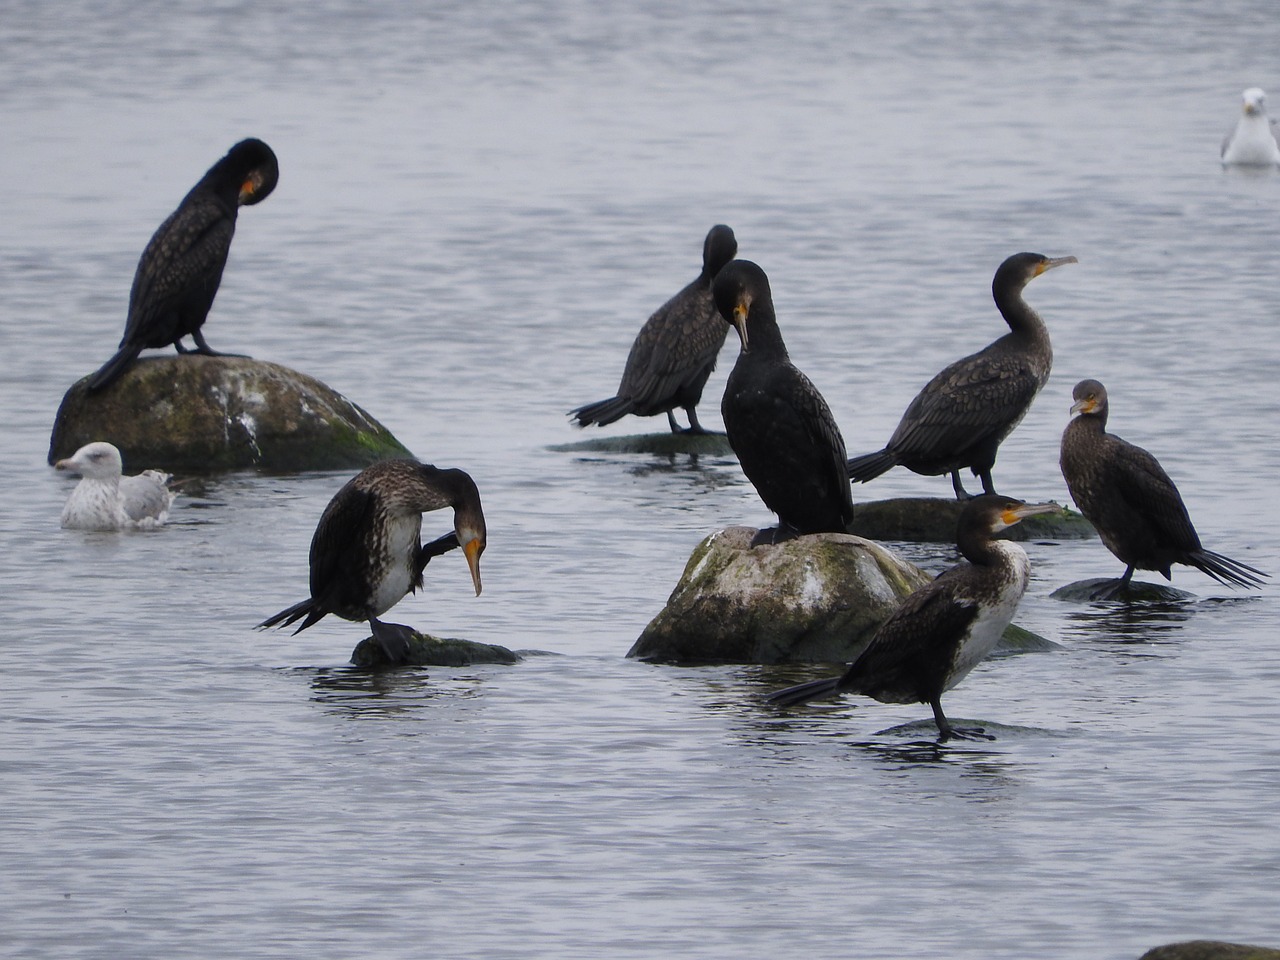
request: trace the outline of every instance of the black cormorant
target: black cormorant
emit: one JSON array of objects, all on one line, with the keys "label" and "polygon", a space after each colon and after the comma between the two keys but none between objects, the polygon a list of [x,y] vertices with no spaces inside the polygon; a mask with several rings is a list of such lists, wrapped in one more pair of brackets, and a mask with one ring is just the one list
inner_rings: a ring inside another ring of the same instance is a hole
[{"label": "black cormorant", "polygon": [[783,707],[841,693],[858,693],[886,703],[930,703],[941,739],[987,737],[980,729],[954,728],[943,713],[940,696],[958,683],[993,650],[1012,618],[1029,581],[1030,563],[1024,550],[1013,542],[993,539],[993,535],[1031,515],[1061,510],[1057,504],[1028,504],[1015,499],[990,494],[972,497],[962,510],[957,529],[957,547],[965,559],[907,597],[879,628],[868,645],[842,676],[803,683],[774,693],[767,700]]},{"label": "black cormorant", "polygon": [[[310,548],[310,598],[292,606],[258,624],[259,628],[288,625],[305,617],[296,634],[331,613],[350,621],[368,621],[373,635],[392,662],[403,662],[413,631],[409,626],[382,622],[378,617],[423,584],[423,571],[429,560],[461,545],[478,595],[482,589],[478,562],[486,544],[486,526],[478,490],[470,475],[459,469],[442,469],[407,459],[376,462],[352,479],[335,495],[320,518]],[[422,513],[452,506],[454,513],[454,531],[424,545],[420,541]]]},{"label": "black cormorant", "polygon": [[733,231],[726,225],[715,225],[704,240],[702,273],[661,307],[646,322],[633,343],[616,396],[579,407],[570,414],[577,426],[609,424],[628,414],[647,417],[666,412],[672,433],[682,432],[675,419],[673,409],[683,407],[691,424],[685,433],[705,434],[694,412],[728,332],[718,315],[709,290],[718,271],[736,255],[737,245]]},{"label": "black cormorant", "polygon": [[713,284],[714,301],[722,317],[738,329],[742,350],[727,381],[721,408],[727,436],[744,472],[768,508],[779,516],[779,528],[758,533],[754,543],[775,542],[804,533],[845,532],[852,517],[851,493],[845,469],[845,443],[826,402],[812,382],[791,362],[775,318],[768,277],[756,263],[735,259],[721,270]]},{"label": "black cormorant", "polygon": [[932,379],[910,403],[885,449],[848,460],[849,478],[866,483],[899,464],[921,475],[951,474],[954,492],[959,499],[968,498],[960,477],[960,470],[967,467],[980,478],[985,493],[995,493],[991,473],[999,446],[1025,415],[1032,401],[1049,377],[1053,351],[1046,325],[1022,297],[1022,289],[1033,278],[1054,267],[1077,261],[1073,256],[1051,259],[1035,253],[1020,253],[1007,258],[995,273],[991,290],[998,308],[1011,331],[976,353],[950,364]]},{"label": "black cormorant", "polygon": [[132,286],[126,328],[117,353],[89,378],[88,390],[99,390],[113,382],[144,349],[174,345],[180,354],[186,352],[180,340],[189,334],[194,340],[196,353],[215,355],[200,332],[217,292],[233,238],[239,206],[259,203],[272,192],[278,180],[278,161],[267,143],[251,138],[238,143],[202,177],[153,235],[139,261]]},{"label": "black cormorant", "polygon": [[1062,435],[1060,468],[1076,506],[1096,529],[1105,546],[1127,567],[1121,578],[1094,594],[1094,599],[1111,599],[1126,591],[1135,569],[1154,570],[1171,580],[1171,564],[1192,565],[1221,583],[1245,587],[1260,586],[1266,574],[1252,567],[1203,548],[1177,488],[1152,454],[1106,431],[1108,404],[1106,388],[1098,380],[1086,379],[1073,388],[1072,418]]}]

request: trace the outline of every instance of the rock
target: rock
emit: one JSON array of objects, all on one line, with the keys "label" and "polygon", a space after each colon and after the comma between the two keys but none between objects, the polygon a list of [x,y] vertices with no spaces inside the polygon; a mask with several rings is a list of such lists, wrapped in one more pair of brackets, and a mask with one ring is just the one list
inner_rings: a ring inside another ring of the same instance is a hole
[{"label": "rock", "polygon": [[[881,541],[954,543],[958,519],[964,503],[953,498],[895,498],[886,500],[855,503],[850,532],[865,538]],[[1093,527],[1082,515],[1064,507],[1060,514],[1046,514],[1029,517],[1001,534],[1004,538],[1020,541],[1074,539],[1085,539],[1096,535]]]},{"label": "rock", "polygon": [[[415,632],[410,642],[410,650],[406,663],[400,665],[457,667],[478,664],[515,664],[523,658],[506,647],[453,638],[439,638],[426,634]],[[385,667],[392,666],[380,644],[371,637],[367,637],[357,645],[351,656],[351,663],[360,667]]]},{"label": "rock", "polygon": [[54,423],[49,452],[51,465],[92,440],[105,440],[120,448],[126,463],[178,472],[199,473],[250,468],[284,472],[360,468],[378,460],[412,455],[390,432],[358,406],[315,379],[276,364],[245,358],[188,354],[145,358],[136,361],[117,381],[98,393],[88,394],[83,379],[67,390]]},{"label": "rock", "polygon": [[614,437],[596,437],[573,443],[556,445],[549,448],[555,452],[642,453],[668,456],[678,454],[702,454],[712,456],[733,457],[734,453],[728,442],[726,435],[721,433],[693,434],[675,434],[667,432],[651,434]]},{"label": "rock", "polygon": [[1202,940],[1184,942],[1156,947],[1143,954],[1140,960],[1280,960],[1280,950],[1264,947]]},{"label": "rock", "polygon": [[[1127,591],[1117,596],[1114,602],[1163,603],[1184,601],[1196,598],[1194,594],[1166,585],[1131,580]],[[1093,578],[1070,583],[1055,590],[1049,595],[1053,599],[1088,602],[1096,600],[1096,594],[1105,588],[1115,584],[1118,578]]]},{"label": "rock", "polygon": [[[930,580],[928,575],[876,543],[847,534],[818,534],[751,548],[755,529],[731,526],[704,539],[694,550],[667,604],[645,629],[626,656],[652,661],[682,663],[728,663],[849,662],[856,658],[875,631],[907,595]],[[1027,631],[1018,631],[1009,652],[1055,646]]]}]

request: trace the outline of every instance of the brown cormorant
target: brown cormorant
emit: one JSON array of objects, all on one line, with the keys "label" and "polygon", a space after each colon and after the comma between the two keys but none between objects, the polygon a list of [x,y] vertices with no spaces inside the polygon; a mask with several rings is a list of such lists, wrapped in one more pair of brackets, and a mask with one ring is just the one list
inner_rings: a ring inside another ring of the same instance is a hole
[{"label": "brown cormorant", "polygon": [[579,427],[609,424],[628,414],[647,417],[666,412],[672,433],[682,432],[675,419],[673,409],[683,407],[691,424],[685,433],[705,434],[694,413],[728,331],[718,315],[709,290],[718,271],[736,255],[737,245],[733,231],[726,225],[715,225],[704,240],[702,271],[699,276],[663,305],[646,322],[633,343],[616,396],[579,407],[569,414]]},{"label": "brown cormorant", "polygon": [[[296,634],[331,613],[350,621],[368,621],[373,635],[393,663],[404,661],[413,631],[409,626],[383,622],[377,618],[423,584],[423,571],[429,560],[461,545],[478,595],[482,589],[478,562],[486,544],[486,526],[478,490],[470,475],[459,469],[442,469],[407,459],[376,462],[352,479],[333,497],[320,519],[310,547],[310,598],[288,608],[260,623],[259,628],[288,625],[305,617]],[[452,506],[454,513],[454,531],[424,545],[420,541],[422,513]]]},{"label": "brown cormorant", "polygon": [[236,144],[199,181],[153,235],[140,258],[131,289],[126,329],[116,354],[88,379],[88,390],[99,390],[113,382],[144,349],[174,345],[180,354],[187,352],[180,340],[189,334],[195,342],[194,353],[217,355],[204,340],[201,330],[217,292],[233,238],[239,206],[259,203],[272,192],[278,180],[278,160],[268,145],[252,137]]},{"label": "brown cormorant", "polygon": [[887,445],[881,451],[849,459],[847,466],[850,479],[866,483],[899,464],[921,475],[951,474],[955,495],[960,499],[968,498],[960,477],[960,470],[967,467],[980,478],[985,493],[995,493],[991,473],[999,445],[1018,424],[1049,377],[1053,350],[1045,323],[1022,298],[1022,289],[1033,278],[1054,267],[1077,261],[1073,256],[1051,259],[1035,253],[1018,253],[1006,259],[995,273],[991,290],[998,308],[1011,331],[976,353],[950,364],[932,379],[911,402]]},{"label": "brown cormorant", "polygon": [[138,475],[123,476],[122,456],[118,448],[108,442],[96,441],[81,447],[71,457],[57,461],[55,469],[79,475],[82,479],[68,498],[61,515],[61,527],[88,530],[149,529],[164,523],[175,496],[168,488],[169,474],[147,469]]},{"label": "brown cormorant", "polygon": [[777,542],[803,533],[846,532],[852,517],[851,491],[845,471],[845,444],[826,401],[809,379],[792,364],[777,324],[767,275],[757,264],[744,260],[733,260],[720,271],[713,285],[714,301],[722,317],[739,331],[741,350],[726,385],[721,408],[727,436],[743,470],[768,508],[779,516],[778,529],[761,531],[752,543]]},{"label": "brown cormorant", "polygon": [[941,695],[958,683],[993,650],[1011,620],[1028,585],[1030,566],[1025,550],[1013,542],[993,539],[993,535],[1031,515],[1061,510],[1056,504],[1028,504],[1015,499],[990,494],[972,497],[962,510],[957,529],[957,546],[964,559],[906,598],[879,628],[865,649],[840,677],[801,683],[774,693],[766,699],[783,707],[841,693],[858,693],[886,703],[930,703],[941,739],[980,737],[991,739],[979,728],[956,728],[947,720],[941,705]]},{"label": "brown cormorant", "polygon": [[1128,566],[1121,578],[1093,594],[1093,599],[1112,599],[1125,591],[1136,569],[1154,570],[1171,580],[1171,564],[1178,563],[1195,567],[1223,584],[1245,587],[1260,586],[1266,574],[1250,566],[1203,548],[1176,486],[1152,454],[1106,431],[1108,404],[1106,388],[1098,380],[1084,379],[1073,388],[1072,418],[1062,435],[1060,465],[1071,496],[1081,513],[1093,524],[1107,549]]}]

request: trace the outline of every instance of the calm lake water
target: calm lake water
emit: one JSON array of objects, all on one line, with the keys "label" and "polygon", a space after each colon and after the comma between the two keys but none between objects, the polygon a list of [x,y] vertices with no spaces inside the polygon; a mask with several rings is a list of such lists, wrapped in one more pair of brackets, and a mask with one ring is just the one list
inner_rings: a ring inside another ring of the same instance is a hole
[{"label": "calm lake water", "polygon": [[[565,411],[612,393],[639,324],[696,273],[705,230],[724,221],[769,275],[792,356],[825,393],[853,454],[880,447],[916,389],[942,366],[1003,332],[988,291],[994,267],[1019,249],[1080,258],[1027,290],[1055,337],[1055,375],[996,463],[999,488],[1029,499],[1067,499],[1056,456],[1074,382],[1096,376],[1111,390],[1113,430],[1155,452],[1179,484],[1207,546],[1280,573],[1277,286],[1280,175],[1222,172],[1216,156],[1247,85],[1280,92],[1275,5],[930,3],[689,5],[646,0],[616,8],[574,0],[517,4],[207,4],[204,8],[72,1],[0,7],[1,174],[7,187],[0,227],[2,585],[0,955],[17,957],[510,958],[1133,958],[1157,942],[1206,937],[1280,945],[1280,587],[1243,594],[1181,569],[1174,581],[1200,599],[1158,609],[1060,603],[1047,595],[1065,582],[1122,569],[1097,541],[1030,544],[1035,578],[1018,620],[1063,649],[986,663],[947,698],[948,712],[996,731],[994,743],[932,746],[927,707],[850,700],[781,716],[761,696],[803,672],[749,667],[675,668],[628,662],[623,654],[664,602],[697,540],[723,525],[769,521],[733,460],[574,454],[551,448],[578,439]],[[49,431],[63,391],[110,356],[121,333],[134,264],[151,233],[211,162],[248,134],[268,140],[281,159],[280,187],[245,213],[206,333],[212,346],[290,365],[322,379],[371,411],[422,459],[467,468],[480,484],[491,529],[480,599],[455,555],[431,565],[426,592],[403,601],[393,617],[439,634],[546,652],[515,666],[360,673],[345,664],[362,628],[329,620],[297,637],[253,632],[253,623],[306,595],[306,550],[319,513],[347,475],[226,476],[191,485],[161,532],[111,535],[60,531],[57,516],[72,483],[45,465]],[[895,470],[854,496],[949,495],[949,483]],[[731,342],[700,411],[715,428]],[[934,570],[953,559],[946,546],[910,546],[906,555]],[[614,424],[614,435],[664,429],[661,419]]]}]

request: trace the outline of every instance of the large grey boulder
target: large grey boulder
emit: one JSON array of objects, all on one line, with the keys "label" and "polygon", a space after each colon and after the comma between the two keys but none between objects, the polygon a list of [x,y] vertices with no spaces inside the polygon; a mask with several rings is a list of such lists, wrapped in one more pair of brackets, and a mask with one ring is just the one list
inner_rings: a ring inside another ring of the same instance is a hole
[{"label": "large grey boulder", "polygon": [[96,440],[109,441],[121,450],[125,463],[177,472],[208,472],[252,468],[281,472],[360,468],[379,460],[412,455],[390,432],[360,407],[315,379],[274,363],[246,358],[189,354],[143,358],[135,362],[120,378],[98,393],[88,393],[84,378],[72,386],[63,398],[51,435],[49,463],[68,457],[84,444]]},{"label": "large grey boulder", "polygon": [[1184,942],[1156,947],[1143,954],[1140,960],[1280,960],[1280,950],[1264,947],[1213,941],[1202,940]]}]

